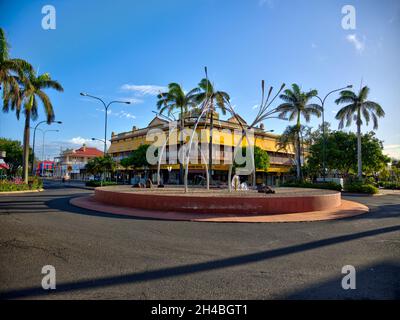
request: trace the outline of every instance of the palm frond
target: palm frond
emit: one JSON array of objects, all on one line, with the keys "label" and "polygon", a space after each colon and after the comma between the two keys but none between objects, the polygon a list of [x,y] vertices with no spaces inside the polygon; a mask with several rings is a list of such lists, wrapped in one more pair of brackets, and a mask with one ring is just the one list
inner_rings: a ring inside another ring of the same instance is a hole
[{"label": "palm frond", "polygon": [[48,124],[49,123],[54,120],[55,116],[53,107],[49,97],[48,97],[46,93],[40,90],[39,89],[36,93],[37,95],[40,99],[45,109],[45,111]]},{"label": "palm frond", "polygon": [[7,42],[6,36],[4,31],[1,27],[0,30],[0,62],[8,60],[9,56],[9,45]]},{"label": "palm frond", "polygon": [[377,115],[379,117],[384,117],[385,115],[385,113],[383,109],[378,103],[370,101],[366,101],[362,103],[362,106],[366,108]]},{"label": "palm frond", "polygon": [[364,102],[367,98],[369,94],[370,90],[367,86],[364,86],[360,91],[358,97],[360,102]]}]

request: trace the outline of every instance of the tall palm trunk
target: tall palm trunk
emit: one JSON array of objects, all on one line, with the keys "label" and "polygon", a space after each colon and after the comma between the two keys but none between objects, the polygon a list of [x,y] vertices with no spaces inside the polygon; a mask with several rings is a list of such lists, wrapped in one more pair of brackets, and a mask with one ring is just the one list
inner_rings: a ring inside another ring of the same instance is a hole
[{"label": "tall palm trunk", "polygon": [[[210,185],[212,181],[212,162],[213,164],[212,158],[213,140],[213,129],[214,121],[213,113],[214,109],[212,104],[211,106],[211,110],[210,115],[211,113],[210,126],[210,133],[209,152],[209,183]],[[207,189],[209,188],[209,185],[208,184]]]},{"label": "tall palm trunk", "polygon": [[[181,131],[180,136],[181,137],[179,143],[179,150],[181,150],[183,143],[182,139],[183,140],[184,125],[184,121],[183,108],[182,107],[180,108],[181,114],[181,122],[180,127]],[[183,184],[183,164],[180,160],[179,163],[180,163],[179,180],[179,184]]]},{"label": "tall palm trunk", "polygon": [[362,178],[362,155],[361,136],[361,120],[360,109],[358,110],[357,119],[357,170],[358,168],[357,174],[358,178]]},{"label": "tall palm trunk", "polygon": [[30,136],[30,120],[31,116],[30,111],[29,111],[25,113],[25,125],[24,129],[23,150],[23,178],[25,183],[28,183],[28,179],[29,159],[29,152],[30,144],[29,146]]},{"label": "tall palm trunk", "polygon": [[301,127],[300,122],[300,111],[298,114],[297,123],[296,142],[296,155],[297,169],[296,167],[297,175],[297,179],[300,180],[301,180],[301,152],[300,135],[300,131]]}]

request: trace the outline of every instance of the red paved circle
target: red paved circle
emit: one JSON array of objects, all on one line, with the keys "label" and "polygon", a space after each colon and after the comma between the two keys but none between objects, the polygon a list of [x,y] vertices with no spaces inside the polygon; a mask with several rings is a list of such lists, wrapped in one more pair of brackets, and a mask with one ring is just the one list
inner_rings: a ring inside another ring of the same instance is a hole
[{"label": "red paved circle", "polygon": [[293,188],[277,188],[277,194],[262,194],[255,191],[235,192],[230,193],[225,190],[212,190],[208,191],[203,189],[192,190],[188,193],[184,193],[184,190],[179,188],[151,189],[135,189],[128,186],[117,187],[108,187],[96,188],[94,198],[98,203],[136,209],[145,210],[188,213],[193,214],[223,214],[246,215],[265,215],[295,213],[326,210],[337,208],[341,205],[341,196],[340,192],[328,190],[307,189]]},{"label": "red paved circle", "polygon": [[260,215],[244,214],[240,215],[228,214],[194,214],[187,213],[149,210],[137,209],[113,205],[104,204],[95,200],[93,196],[86,196],[71,199],[70,203],[75,206],[91,210],[112,214],[123,215],[142,218],[149,218],[165,220],[175,220],[201,222],[240,222],[244,223],[287,222],[304,222],[330,220],[344,218],[359,215],[369,211],[368,207],[356,202],[343,200],[340,206],[333,209],[298,213],[277,214],[269,215]]}]

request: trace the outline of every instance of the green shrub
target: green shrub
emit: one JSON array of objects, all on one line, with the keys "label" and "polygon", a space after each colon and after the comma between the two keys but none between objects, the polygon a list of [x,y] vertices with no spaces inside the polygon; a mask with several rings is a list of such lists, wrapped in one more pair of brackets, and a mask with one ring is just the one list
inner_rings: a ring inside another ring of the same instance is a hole
[{"label": "green shrub", "polygon": [[101,181],[97,181],[91,180],[93,181],[87,181],[85,185],[91,187],[98,187],[102,185],[102,186],[106,186],[117,185],[117,183],[112,181],[103,181],[101,184]]},{"label": "green shrub", "polygon": [[380,181],[379,186],[384,188],[385,189],[393,189],[400,190],[400,183],[398,182],[381,182]]},{"label": "green shrub", "polygon": [[3,180],[1,180],[0,183],[0,192],[5,192],[20,191],[33,190],[37,190],[33,188],[28,184],[22,183],[17,183],[13,181]]},{"label": "green shrub", "polygon": [[33,177],[29,177],[28,180],[28,184],[30,188],[30,189],[34,190],[41,189],[43,187],[43,183],[42,179],[39,178],[35,176]]},{"label": "green shrub", "polygon": [[341,185],[333,182],[316,183],[306,182],[288,182],[281,185],[284,187],[291,187],[306,188],[325,189],[332,190],[341,191],[342,189]]},{"label": "green shrub", "polygon": [[29,177],[27,185],[22,179],[17,177],[18,178],[14,178],[11,180],[0,180],[0,192],[24,191],[31,190],[37,190],[42,188],[43,184],[42,180],[37,177]]},{"label": "green shrub", "polygon": [[355,181],[357,182],[346,183],[344,187],[344,189],[348,192],[360,193],[369,194],[374,194],[378,193],[378,188],[372,185],[373,184],[364,183],[359,181]]}]

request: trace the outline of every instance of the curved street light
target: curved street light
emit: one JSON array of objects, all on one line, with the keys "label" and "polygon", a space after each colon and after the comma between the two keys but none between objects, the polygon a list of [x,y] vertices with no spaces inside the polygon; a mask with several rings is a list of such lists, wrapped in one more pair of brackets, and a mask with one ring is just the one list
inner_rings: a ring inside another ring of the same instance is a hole
[{"label": "curved street light", "polygon": [[81,92],[80,95],[88,97],[101,101],[104,106],[105,110],[105,121],[104,134],[104,156],[106,153],[107,147],[106,143],[107,139],[107,122],[108,108],[109,108],[111,104],[116,103],[127,104],[131,104],[131,102],[129,101],[120,101],[116,100],[112,101],[107,104],[100,98],[86,93]]},{"label": "curved street light", "polygon": [[91,138],[92,141],[102,141],[100,142],[105,143],[105,140],[97,138]]},{"label": "curved street light", "polygon": [[345,89],[349,89],[353,87],[353,85],[348,85],[348,86],[330,91],[323,99],[321,97],[317,96],[315,97],[320,100],[322,109],[322,120],[323,140],[323,180],[325,183],[326,171],[326,138],[325,129],[324,110],[325,110],[324,105],[326,100],[329,95],[336,92],[341,91]]},{"label": "curved street light", "polygon": [[44,154],[45,142],[45,136],[46,132],[58,132],[61,130],[54,130],[48,129],[50,130],[45,130],[43,131],[42,129],[43,134],[42,147],[42,167],[41,172],[43,178],[44,170],[44,162],[45,158]]},{"label": "curved street light", "polygon": [[[99,141],[103,143],[104,144],[108,143],[107,142],[107,140],[100,139],[98,138],[91,138],[92,141]],[[105,157],[105,154],[104,155]]]},{"label": "curved street light", "polygon": [[[35,172],[35,146],[36,130],[37,130],[39,125],[48,122],[45,120],[36,124],[36,126],[34,128],[33,140],[32,155],[32,173],[34,176]],[[55,123],[62,124],[62,121],[50,121],[52,122],[48,123],[50,125],[51,123]]]}]

